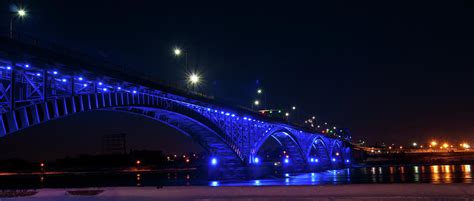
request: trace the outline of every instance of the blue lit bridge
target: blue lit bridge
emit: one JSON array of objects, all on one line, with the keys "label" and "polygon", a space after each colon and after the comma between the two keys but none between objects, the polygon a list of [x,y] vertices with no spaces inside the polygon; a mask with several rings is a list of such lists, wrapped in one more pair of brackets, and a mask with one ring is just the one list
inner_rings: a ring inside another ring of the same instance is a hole
[{"label": "blue lit bridge", "polygon": [[[349,141],[350,136],[337,132],[330,135],[315,132],[306,128],[291,124],[282,119],[267,117],[253,111],[220,102],[212,98],[191,92],[174,88],[117,70],[117,67],[69,52],[54,46],[40,45],[35,41],[0,38],[0,137],[14,134],[20,131],[42,123],[75,114],[88,111],[103,110],[126,113],[147,117],[172,127],[196,141],[210,154],[209,167],[217,172],[227,173],[251,170],[266,166],[277,166],[288,171],[295,171],[336,168],[349,164],[351,151]],[[271,139],[283,150],[278,161],[267,159],[269,154],[260,148]]]}]

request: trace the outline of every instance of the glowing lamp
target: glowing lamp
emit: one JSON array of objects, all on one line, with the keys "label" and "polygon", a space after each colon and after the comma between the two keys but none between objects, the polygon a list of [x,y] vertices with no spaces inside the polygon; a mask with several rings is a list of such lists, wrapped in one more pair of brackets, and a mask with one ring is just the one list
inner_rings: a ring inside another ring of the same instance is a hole
[{"label": "glowing lamp", "polygon": [[217,159],[216,158],[212,158],[211,160],[211,164],[215,166],[216,164],[217,166]]}]

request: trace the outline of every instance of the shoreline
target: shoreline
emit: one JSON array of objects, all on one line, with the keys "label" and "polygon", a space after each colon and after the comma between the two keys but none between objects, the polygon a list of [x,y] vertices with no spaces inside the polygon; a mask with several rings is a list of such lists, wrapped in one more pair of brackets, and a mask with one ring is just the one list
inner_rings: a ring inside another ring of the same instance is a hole
[{"label": "shoreline", "polygon": [[[32,196],[8,198],[14,200],[49,200],[53,201],[58,200],[72,199],[89,200],[135,200],[139,201],[144,200],[192,200],[196,199],[215,200],[287,200],[296,198],[306,200],[378,200],[382,199],[399,200],[429,200],[434,199],[438,200],[443,199],[454,200],[470,200],[474,199],[474,184],[362,184],[352,184],[350,185],[331,185],[309,186],[262,186],[252,187],[248,186],[230,187],[187,186],[162,187],[164,188],[150,187],[114,187],[92,188],[50,189],[40,189]],[[98,191],[97,195],[73,195],[75,191]]]}]

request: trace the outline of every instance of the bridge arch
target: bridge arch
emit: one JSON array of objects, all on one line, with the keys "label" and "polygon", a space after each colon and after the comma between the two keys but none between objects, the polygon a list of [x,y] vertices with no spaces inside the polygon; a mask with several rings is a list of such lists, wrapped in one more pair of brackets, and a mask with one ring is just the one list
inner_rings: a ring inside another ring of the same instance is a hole
[{"label": "bridge arch", "polygon": [[293,164],[293,166],[298,165],[303,166],[306,162],[306,158],[298,140],[297,136],[289,130],[285,128],[279,127],[275,127],[267,132],[265,136],[258,141],[256,143],[255,147],[253,148],[254,152],[254,157],[258,157],[263,159],[264,162],[266,157],[262,152],[262,148],[264,144],[270,140],[274,140],[278,144],[283,150],[282,154],[277,155],[282,157],[280,161],[284,166],[286,162]]},{"label": "bridge arch", "polygon": [[337,140],[333,140],[330,153],[331,160],[334,162],[343,162],[345,158],[344,148],[343,147],[342,142],[341,142]]},{"label": "bridge arch", "polygon": [[144,94],[118,93],[94,93],[65,97],[61,97],[19,108],[15,110],[1,114],[0,123],[0,137],[14,133],[24,129],[50,121],[69,116],[77,113],[102,110],[120,112],[144,116],[165,124],[176,129],[182,133],[190,137],[199,144],[213,156],[218,157],[219,165],[232,166],[242,166],[243,162],[240,152],[239,147],[226,139],[225,134],[218,126],[209,119],[192,108],[190,104],[172,100],[166,98]]},{"label": "bridge arch", "polygon": [[328,147],[322,137],[318,136],[319,137],[315,137],[310,146],[308,149],[310,149],[306,152],[308,153],[307,158],[310,162],[315,163],[326,164],[330,161],[330,157]]}]

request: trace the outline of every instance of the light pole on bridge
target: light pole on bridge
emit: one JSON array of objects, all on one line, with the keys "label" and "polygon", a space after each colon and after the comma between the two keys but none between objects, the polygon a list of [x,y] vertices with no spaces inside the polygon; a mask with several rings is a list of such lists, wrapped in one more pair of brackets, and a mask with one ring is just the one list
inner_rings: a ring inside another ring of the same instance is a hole
[{"label": "light pole on bridge", "polygon": [[10,39],[13,39],[13,22],[15,17],[18,16],[19,18],[23,18],[26,17],[27,13],[25,9],[21,8],[19,9],[18,9],[15,13],[11,15],[10,20]]}]

